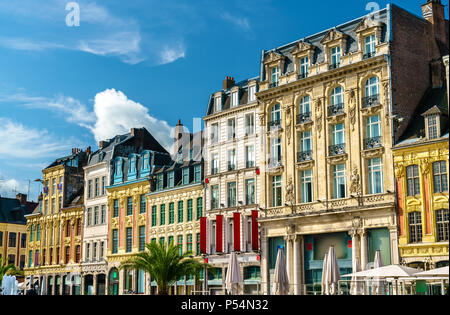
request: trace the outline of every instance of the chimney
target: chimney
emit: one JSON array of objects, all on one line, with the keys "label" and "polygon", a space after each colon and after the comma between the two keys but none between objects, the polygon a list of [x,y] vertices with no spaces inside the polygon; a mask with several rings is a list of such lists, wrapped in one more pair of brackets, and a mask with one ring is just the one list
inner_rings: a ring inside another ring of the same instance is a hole
[{"label": "chimney", "polygon": [[86,154],[88,157],[91,153],[91,146],[88,146],[86,150]]},{"label": "chimney", "polygon": [[226,76],[226,78],[223,82],[223,90],[227,90],[229,89],[235,85],[235,81],[233,77]]},{"label": "chimney", "polygon": [[99,148],[102,149],[107,146],[108,142],[106,141],[99,141]]},{"label": "chimney", "polygon": [[434,36],[438,41],[448,47],[448,40],[446,34],[446,25],[445,16],[444,5],[441,4],[441,0],[427,0],[427,2],[422,5],[422,14],[423,18],[431,23]]},{"label": "chimney", "polygon": [[181,146],[182,146],[181,139],[183,138],[184,130],[183,123],[182,125],[181,120],[179,120],[178,123],[175,128],[174,135],[174,146],[173,148],[174,150],[173,155],[175,159],[177,155]]},{"label": "chimney", "polygon": [[20,193],[16,195],[16,199],[18,199],[19,200],[21,205],[25,205],[27,201],[27,196],[26,194],[22,194]]}]

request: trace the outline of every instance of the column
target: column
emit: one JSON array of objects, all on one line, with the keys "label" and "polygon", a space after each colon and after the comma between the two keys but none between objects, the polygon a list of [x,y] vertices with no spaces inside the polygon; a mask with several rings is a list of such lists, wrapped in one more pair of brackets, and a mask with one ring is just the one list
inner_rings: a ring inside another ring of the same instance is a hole
[{"label": "column", "polygon": [[85,275],[81,275],[81,284],[80,284],[81,286],[80,295],[86,295],[84,294],[85,292]]},{"label": "column", "polygon": [[294,295],[300,295],[301,286],[300,273],[301,258],[300,247],[301,236],[299,235],[295,235],[294,239],[293,254],[293,275]]},{"label": "column", "polygon": [[366,267],[368,263],[367,241],[367,233],[364,229],[360,231],[361,245],[360,243],[361,253],[361,268],[362,270],[366,270]]},{"label": "column", "polygon": [[[352,230],[348,232],[350,233],[349,234],[352,238],[352,272],[354,272],[354,269],[356,261],[360,256],[359,249],[359,238],[358,234],[356,230]],[[361,260],[360,263],[361,265]]]},{"label": "column", "polygon": [[94,272],[93,277],[93,288],[92,295],[97,295],[97,280],[98,274],[95,274]]},{"label": "column", "polygon": [[123,295],[124,289],[125,271],[124,269],[120,269],[119,272],[119,290],[118,294],[121,295]]},{"label": "column", "polygon": [[268,252],[269,250],[268,245],[268,241],[266,237],[262,237],[261,242],[261,282],[262,280],[261,286],[262,294],[267,295],[270,293],[269,290],[269,279],[268,258]]},{"label": "column", "polygon": [[291,236],[288,236],[285,238],[286,242],[286,264],[289,282],[289,294],[293,293],[292,292],[293,275],[292,274],[292,240]]}]

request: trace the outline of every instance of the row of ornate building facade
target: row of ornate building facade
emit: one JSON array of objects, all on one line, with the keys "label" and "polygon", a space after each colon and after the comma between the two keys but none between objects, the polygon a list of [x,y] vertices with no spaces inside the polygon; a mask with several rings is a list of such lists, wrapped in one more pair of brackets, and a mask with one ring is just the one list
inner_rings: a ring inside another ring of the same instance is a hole
[{"label": "row of ornate building facade", "polygon": [[291,294],[319,293],[324,254],[330,245],[335,246],[341,274],[350,273],[357,259],[365,270],[371,267],[376,251],[380,250],[385,264],[405,264],[426,269],[448,265],[449,234],[448,183],[448,56],[448,24],[441,1],[429,1],[422,6],[424,16],[418,17],[392,4],[371,14],[282,46],[262,52],[259,76],[238,82],[227,76],[221,90],[210,95],[202,131],[193,134],[186,131],[180,121],[175,129],[172,155],[143,127],[101,142],[97,151],[74,149],[71,155],[57,160],[43,171],[44,191],[35,212],[27,216],[27,257],[25,271],[30,284],[39,284],[47,294],[154,294],[158,290],[150,274],[118,268],[122,262],[142,250],[151,241],[177,244],[182,252],[188,252],[216,268],[216,273],[180,278],[172,285],[171,294],[223,293],[229,253],[237,252],[244,280],[241,294],[271,293],[277,250],[285,249]]}]

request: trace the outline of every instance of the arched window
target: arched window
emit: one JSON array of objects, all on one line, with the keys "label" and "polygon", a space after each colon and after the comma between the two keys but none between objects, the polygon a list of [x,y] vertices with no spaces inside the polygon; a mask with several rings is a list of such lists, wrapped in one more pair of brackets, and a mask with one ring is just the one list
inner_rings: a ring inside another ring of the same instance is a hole
[{"label": "arched window", "polygon": [[109,273],[109,277],[108,275],[109,280],[108,291],[108,295],[118,295],[119,293],[119,274],[117,269],[116,268],[112,268]]},{"label": "arched window", "polygon": [[331,97],[330,104],[336,106],[342,104],[343,106],[344,100],[343,88],[341,86],[337,86],[331,93]]},{"label": "arched window", "polygon": [[379,94],[379,82],[378,77],[375,76],[370,78],[366,81],[365,88],[365,96],[367,97],[374,96],[378,96]]}]

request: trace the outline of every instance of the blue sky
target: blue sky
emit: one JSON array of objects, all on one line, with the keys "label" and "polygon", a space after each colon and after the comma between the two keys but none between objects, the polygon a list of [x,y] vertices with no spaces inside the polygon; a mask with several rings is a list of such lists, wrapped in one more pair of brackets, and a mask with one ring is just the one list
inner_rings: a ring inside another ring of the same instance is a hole
[{"label": "blue sky", "polygon": [[[159,141],[167,146],[170,142],[170,132],[180,118],[191,130],[193,117],[204,117],[209,94],[220,89],[225,76],[233,76],[237,81],[258,75],[261,50],[274,48],[364,15],[369,1],[341,1],[337,6],[335,1],[260,0],[230,1],[206,0],[171,0],[167,1],[143,0],[126,1],[118,0],[101,1],[83,0],[75,1],[80,7],[80,26],[68,27],[65,19],[73,10],[66,10],[67,0],[0,0],[0,195],[14,196],[14,191],[27,193],[29,179],[31,198],[36,199],[40,186],[32,180],[42,177],[41,170],[58,157],[68,154],[73,146],[85,149],[89,145],[96,149],[98,141],[127,131],[131,127],[147,126]],[[395,4],[421,16],[421,4],[426,1],[397,0]],[[376,1],[380,8],[386,7],[387,1]]]}]

